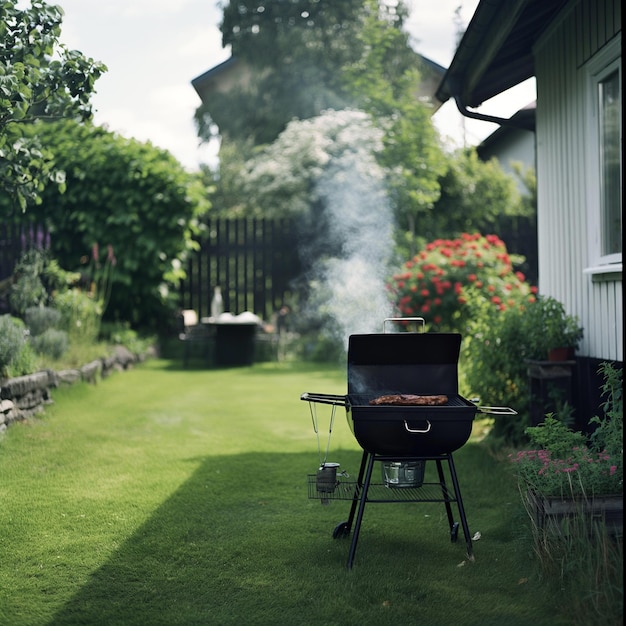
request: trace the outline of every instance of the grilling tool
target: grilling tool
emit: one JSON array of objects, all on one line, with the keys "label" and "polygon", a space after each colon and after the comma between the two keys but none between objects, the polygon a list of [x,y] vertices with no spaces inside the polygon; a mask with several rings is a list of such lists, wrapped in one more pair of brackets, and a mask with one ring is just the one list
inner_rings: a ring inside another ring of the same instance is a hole
[{"label": "grilling tool", "polygon": [[[310,402],[309,407],[314,431],[316,435],[319,459],[320,463],[316,475],[316,487],[322,505],[329,505],[328,495],[334,492],[337,485],[337,480],[340,463],[328,462],[327,460],[335,417],[336,407],[332,407],[330,418],[328,436],[324,456],[322,459],[322,453],[316,406]],[[343,475],[347,475],[344,471]]]}]

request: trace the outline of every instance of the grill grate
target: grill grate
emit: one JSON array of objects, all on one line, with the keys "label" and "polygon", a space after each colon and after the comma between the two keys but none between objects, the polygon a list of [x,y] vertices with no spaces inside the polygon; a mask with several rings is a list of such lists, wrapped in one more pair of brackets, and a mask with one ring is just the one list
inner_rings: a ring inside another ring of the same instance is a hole
[{"label": "grill grate", "polygon": [[[378,393],[376,394],[350,394],[348,397],[350,406],[370,406],[369,401],[382,395],[392,395],[393,392],[389,394]],[[471,404],[461,396],[448,396],[448,401],[446,404],[434,406],[428,406],[428,408],[449,407],[465,407]],[[383,408],[388,408],[388,405],[377,405]]]}]

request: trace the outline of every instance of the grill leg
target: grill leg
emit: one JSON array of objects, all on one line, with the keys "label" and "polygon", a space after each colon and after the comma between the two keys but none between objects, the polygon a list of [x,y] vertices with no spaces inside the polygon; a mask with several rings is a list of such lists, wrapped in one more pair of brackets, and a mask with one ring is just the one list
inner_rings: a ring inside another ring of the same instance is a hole
[{"label": "grill leg", "polygon": [[454,521],[451,507],[450,502],[447,491],[445,477],[442,465],[441,460],[437,459],[436,464],[439,481],[442,489],[442,498],[445,504],[446,511],[449,525],[451,532],[454,525]]},{"label": "grill leg", "polygon": [[467,552],[468,558],[472,561],[474,560],[472,540],[470,534],[465,512],[461,496],[460,488],[457,477],[452,455],[450,452],[447,456],[450,472],[455,494],[463,531],[466,540]]},{"label": "grill leg", "polygon": [[357,480],[357,484],[351,506],[349,517],[347,523],[347,528],[346,533],[349,533],[352,527],[358,503],[359,503],[359,496],[363,490],[363,480],[368,456],[368,452],[364,451],[362,457]]},{"label": "grill leg", "polygon": [[[365,505],[370,484],[374,462],[374,455],[370,454],[365,475],[365,481],[362,490],[361,490],[357,516],[349,553],[347,564],[347,568],[351,570],[355,554]],[[366,454],[364,454],[362,466],[366,458]]]}]

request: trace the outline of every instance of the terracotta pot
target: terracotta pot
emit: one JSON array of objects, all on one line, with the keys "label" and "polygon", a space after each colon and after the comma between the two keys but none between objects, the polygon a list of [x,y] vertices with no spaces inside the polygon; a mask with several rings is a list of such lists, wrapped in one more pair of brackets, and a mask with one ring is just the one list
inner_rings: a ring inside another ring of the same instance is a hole
[{"label": "terracotta pot", "polygon": [[574,353],[574,349],[570,347],[561,347],[559,348],[553,348],[548,351],[548,361],[555,362],[561,362],[573,359]]}]

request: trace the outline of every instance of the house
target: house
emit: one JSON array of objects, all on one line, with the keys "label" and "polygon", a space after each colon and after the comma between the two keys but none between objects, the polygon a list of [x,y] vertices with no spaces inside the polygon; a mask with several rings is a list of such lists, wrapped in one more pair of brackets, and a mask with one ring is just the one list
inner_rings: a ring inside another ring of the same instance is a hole
[{"label": "house", "polygon": [[[531,168],[536,171],[535,152],[535,115],[536,103],[533,101],[516,113],[511,119],[516,122],[516,126],[506,125],[501,126],[488,136],[476,147],[476,151],[481,160],[485,161],[496,158],[504,171],[516,177],[512,164],[519,163],[525,170]],[[526,194],[529,192],[520,180],[518,184],[519,193]]]},{"label": "house", "polygon": [[[219,107],[211,107],[212,96],[219,93],[225,93],[237,89],[244,91],[250,83],[252,75],[252,71],[248,64],[233,55],[226,60],[193,79],[191,83],[215,124],[220,128],[221,124]],[[443,104],[435,97],[435,92],[445,73],[445,68],[433,61],[416,53],[418,60],[417,66],[421,74],[421,79],[415,97],[432,108],[433,115]]]},{"label": "house", "polygon": [[453,98],[463,115],[509,126],[516,122],[482,115],[474,110],[489,99],[534,76],[537,88],[535,125],[538,219],[539,292],[561,301],[569,314],[578,316],[585,333],[576,355],[575,408],[590,417],[598,412],[600,382],[596,369],[603,360],[623,366],[622,240],[621,7],[618,0],[481,0],[436,94],[441,103]]}]

